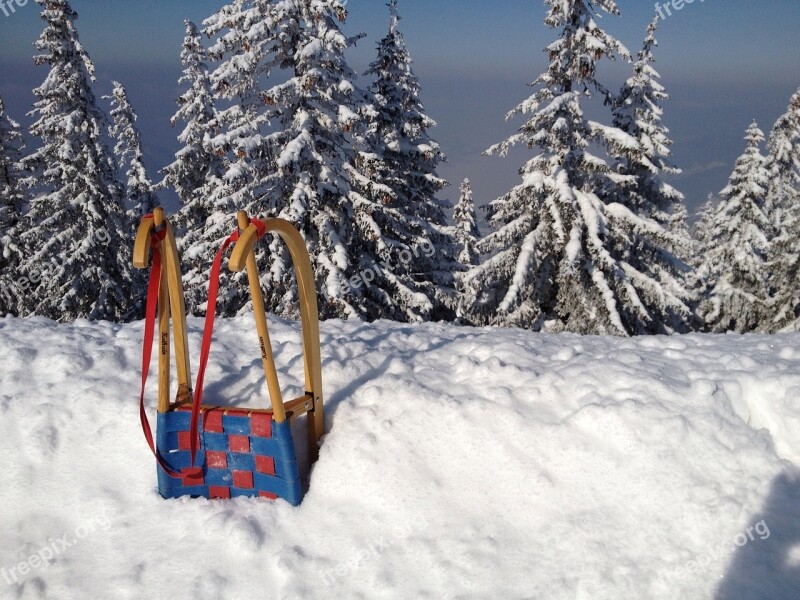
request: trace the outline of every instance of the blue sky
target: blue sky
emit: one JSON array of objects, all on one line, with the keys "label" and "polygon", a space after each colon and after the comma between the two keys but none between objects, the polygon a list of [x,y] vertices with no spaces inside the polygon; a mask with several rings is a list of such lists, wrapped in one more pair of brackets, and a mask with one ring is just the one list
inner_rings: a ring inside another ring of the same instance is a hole
[{"label": "blue sky", "polygon": [[[674,181],[686,195],[690,209],[724,186],[735,159],[744,148],[743,131],[754,118],[767,132],[800,85],[797,36],[800,31],[800,3],[795,0],[694,0],[661,22],[656,64],[672,97],[665,107],[665,119],[675,141],[675,160],[686,172]],[[423,86],[422,98],[430,115],[440,124],[432,133],[450,159],[440,172],[454,184],[444,195],[454,199],[461,178],[472,178],[478,203],[490,201],[518,182],[517,170],[531,153],[520,150],[505,159],[480,156],[483,150],[515,130],[522,122],[504,123],[504,114],[531,92],[527,85],[547,66],[543,49],[556,35],[543,24],[545,9],[541,0],[400,0],[401,25]],[[175,84],[181,70],[179,55],[184,17],[200,22],[225,3],[206,0],[72,0],[80,16],[77,25],[83,43],[98,68],[97,96],[109,92],[112,78],[124,84],[140,117],[147,164],[153,173],[167,163],[178,145],[169,122],[180,88]],[[32,44],[42,28],[38,6],[30,0],[7,17],[0,10],[0,91],[11,114],[24,123],[32,101],[30,90],[45,78],[44,68],[32,65]],[[363,72],[374,54],[375,43],[385,32],[389,16],[382,0],[349,0],[346,33],[367,32],[367,36],[348,56],[356,71]],[[655,3],[648,0],[618,0],[622,17],[605,17],[601,24],[634,52],[638,50],[647,25],[655,13]],[[628,64],[604,64],[599,73],[602,81],[615,90],[628,74]],[[586,110],[593,119],[608,121],[607,111],[591,104]]]}]

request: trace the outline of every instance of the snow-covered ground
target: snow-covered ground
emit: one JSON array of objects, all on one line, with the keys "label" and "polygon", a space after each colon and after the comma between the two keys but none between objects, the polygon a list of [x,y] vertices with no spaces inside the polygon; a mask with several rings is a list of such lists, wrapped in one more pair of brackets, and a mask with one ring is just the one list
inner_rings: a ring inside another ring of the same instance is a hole
[{"label": "snow-covered ground", "polygon": [[[302,507],[259,501],[162,500],[156,492],[154,461],[143,439],[136,414],[142,326],[0,319],[0,449],[2,453],[0,598],[104,599],[337,598],[679,599],[754,600],[800,597],[800,336],[701,336],[625,339],[537,335],[522,331],[331,322],[322,325],[328,432]],[[209,369],[207,399],[224,396],[266,405],[251,318],[221,321]],[[285,389],[299,392],[302,373],[297,325],[274,321],[271,330]],[[191,320],[193,357],[198,354],[200,320]]]}]

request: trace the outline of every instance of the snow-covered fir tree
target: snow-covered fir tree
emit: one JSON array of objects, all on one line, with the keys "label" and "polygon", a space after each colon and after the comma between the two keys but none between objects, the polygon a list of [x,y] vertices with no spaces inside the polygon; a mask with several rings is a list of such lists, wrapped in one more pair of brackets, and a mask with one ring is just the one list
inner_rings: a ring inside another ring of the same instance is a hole
[{"label": "snow-covered fir tree", "polygon": [[[688,283],[693,295],[695,311],[697,312],[698,306],[708,288],[708,284],[705,266],[704,251],[710,246],[713,235],[715,215],[720,203],[720,199],[712,194],[708,194],[706,201],[696,211],[694,222],[690,229],[693,250],[689,260],[692,267]],[[695,328],[702,331],[705,327],[705,320],[696,315]]]},{"label": "snow-covered fir tree", "polygon": [[28,184],[34,188],[29,210],[21,221],[19,239],[24,247],[24,259],[18,271],[30,282],[30,291],[25,297],[25,311],[64,321],[81,317],[115,320],[135,315],[136,307],[132,306],[130,237],[128,233],[131,228],[123,209],[121,186],[115,178],[116,165],[104,141],[107,130],[107,118],[97,106],[92,87],[94,67],[79,40],[74,24],[77,15],[67,0],[37,0],[43,6],[42,17],[47,25],[35,45],[39,53],[35,58],[36,65],[49,65],[50,70],[43,84],[34,90],[36,101],[31,115],[37,119],[29,131],[41,143],[37,150],[23,159]]},{"label": "snow-covered fir tree", "polygon": [[[264,102],[278,109],[269,142],[274,162],[274,171],[264,203],[299,228],[307,243],[318,285],[320,313],[323,318],[369,317],[369,310],[362,301],[367,287],[359,271],[368,266],[373,277],[372,265],[355,253],[354,204],[361,200],[351,184],[355,154],[349,134],[358,124],[360,117],[354,110],[362,93],[355,84],[356,75],[347,63],[343,52],[358,39],[345,37],[338,24],[348,16],[343,4],[337,0],[303,0],[298,2],[278,1],[273,11],[276,36],[275,55],[290,72],[289,79],[265,91]],[[270,247],[266,301],[270,311],[287,316],[296,314],[296,286],[287,249],[276,239]]]},{"label": "snow-covered fir tree", "polygon": [[457,251],[452,229],[447,226],[445,210],[448,204],[436,198],[436,194],[450,184],[437,175],[437,168],[444,159],[437,142],[430,137],[429,130],[437,124],[426,114],[420,99],[420,84],[412,69],[412,60],[399,27],[397,0],[389,0],[390,20],[389,32],[377,45],[378,54],[366,74],[375,78],[369,89],[371,105],[364,113],[366,117],[356,130],[357,150],[354,188],[358,195],[355,199],[355,238],[348,248],[352,256],[360,257],[359,267],[364,270],[380,263],[383,267],[375,269],[376,277],[357,301],[369,318],[385,318],[403,321],[416,321],[445,317],[446,307],[454,305],[453,280]]},{"label": "snow-covered fir tree", "polygon": [[457,303],[456,314],[456,323],[468,323],[470,306],[469,295],[465,289],[465,281],[468,277],[469,270],[480,263],[480,254],[478,246],[481,235],[478,225],[478,221],[473,198],[473,193],[470,180],[465,178],[460,187],[460,196],[459,201],[454,210],[455,236],[459,251],[458,258],[459,267],[456,276]]},{"label": "snow-covered fir tree", "polygon": [[721,200],[705,236],[706,244],[702,251],[702,263],[698,273],[699,280],[704,282],[704,297],[698,311],[712,332],[734,331],[740,333],[751,332],[761,326],[769,312],[769,288],[767,278],[770,243],[775,229],[769,219],[766,200],[770,179],[767,162],[760,149],[765,136],[754,122],[747,130],[747,150],[737,161],[728,185],[720,192]]},{"label": "snow-covered fir tree", "polygon": [[[187,298],[187,309],[196,314],[203,314],[207,297],[208,279],[211,263],[221,241],[235,227],[230,216],[235,207],[224,202],[218,207],[220,192],[226,189],[224,175],[230,163],[225,150],[213,146],[211,142],[220,132],[208,63],[209,57],[202,40],[202,34],[192,21],[186,20],[181,57],[184,69],[178,83],[189,88],[176,100],[179,107],[171,120],[173,127],[180,123],[185,124],[178,138],[182,146],[172,163],[163,169],[164,180],[158,185],[175,189],[183,205],[173,221],[178,232]],[[223,299],[227,298],[227,287]]]},{"label": "snow-covered fir tree", "polygon": [[162,170],[164,178],[160,185],[174,189],[182,202],[181,229],[192,231],[200,230],[213,209],[209,202],[209,182],[221,177],[222,160],[211,147],[210,140],[217,130],[215,103],[210,80],[207,53],[202,42],[202,35],[192,21],[185,20],[185,35],[181,55],[184,71],[177,84],[189,87],[177,100],[179,108],[170,121],[174,127],[179,123],[185,124],[178,138],[182,146],[175,156],[175,160]]},{"label": "snow-covered fir tree", "polygon": [[153,190],[153,185],[144,165],[140,133],[136,126],[137,116],[129,101],[125,88],[119,83],[114,80],[112,95],[103,98],[111,101],[111,109],[112,125],[109,132],[116,141],[114,151],[118,165],[122,169],[126,169],[127,182],[126,187],[127,207],[132,218],[133,223],[137,223],[143,215],[152,213],[153,209],[159,204]]},{"label": "snow-covered fir tree", "polygon": [[489,206],[489,217],[496,230],[481,241],[480,251],[495,254],[471,272],[467,280],[472,317],[476,322],[519,326],[527,328],[619,335],[670,332],[673,323],[661,321],[670,306],[677,313],[682,302],[660,283],[636,268],[631,262],[638,236],[663,234],[663,228],[651,218],[613,200],[636,185],[635,177],[614,172],[603,158],[590,152],[593,145],[608,147],[612,156],[623,156],[623,148],[636,150],[639,141],[619,129],[588,121],[580,103],[594,88],[606,95],[594,76],[598,60],[629,55],[621,43],[597,27],[596,13],[620,14],[613,0],[545,0],[549,7],[546,25],[562,30],[558,39],[547,48],[551,66],[533,84],[538,91],[509,114],[509,118],[519,114],[530,116],[519,132],[487,152],[504,156],[512,146],[523,144],[540,151],[521,168],[522,183]]},{"label": "snow-covered fir tree", "polygon": [[5,232],[15,226],[18,221],[24,200],[24,195],[20,185],[20,163],[24,146],[24,138],[18,123],[6,113],[4,102],[0,96],[0,232]]},{"label": "snow-covered fir tree", "polygon": [[17,228],[24,202],[24,194],[20,184],[20,163],[24,147],[24,140],[19,124],[6,113],[3,99],[0,97],[0,317],[8,313],[17,314],[20,301],[16,270],[21,258],[16,238]]},{"label": "snow-covered fir tree", "polygon": [[800,329],[800,242],[800,155],[800,89],[792,98],[787,112],[779,118],[770,134],[768,164],[770,179],[768,206],[774,216],[773,224],[776,228],[776,237],[771,246],[769,274],[769,284],[772,295],[770,316],[762,328],[767,331],[778,331],[786,329]]},{"label": "snow-covered fir tree", "polygon": [[[236,0],[204,21],[206,34],[216,39],[207,52],[210,58],[219,64],[209,77],[218,108],[214,122],[215,131],[208,144],[222,162],[219,177],[211,177],[206,186],[210,213],[201,230],[187,231],[181,248],[191,264],[184,278],[191,310],[203,312],[210,264],[219,246],[235,224],[231,217],[242,208],[254,215],[279,214],[295,223],[307,238],[315,265],[321,243],[336,247],[336,257],[346,255],[337,228],[349,227],[353,217],[344,219],[350,188],[340,157],[352,152],[350,144],[342,132],[353,124],[330,122],[328,109],[353,91],[346,84],[331,86],[327,70],[337,71],[343,59],[338,43],[345,38],[345,47],[351,43],[335,28],[329,28],[331,15],[345,17],[343,4],[317,1]],[[268,309],[281,314],[296,315],[296,293],[290,261],[284,246],[276,239],[270,252],[269,271],[262,275]],[[324,207],[309,213],[319,220],[312,225],[323,228],[321,234],[314,233],[306,210],[292,211],[304,202],[293,195],[294,189],[318,188],[326,194]],[[219,311],[228,316],[248,309],[249,295],[246,286],[226,283],[227,294],[220,298]],[[290,75],[285,85],[263,90],[273,69],[284,69]],[[356,314],[357,310],[342,309],[342,302],[333,310],[323,293],[322,315]],[[326,142],[302,157],[301,144],[308,137],[314,143],[324,138]],[[325,290],[342,290],[351,274],[336,281],[327,278]],[[329,227],[323,214],[326,210],[343,224]],[[267,262],[267,251],[262,244],[257,249],[259,265]],[[299,161],[310,157],[312,164],[290,164],[292,156]],[[243,282],[242,276],[230,276],[235,281]],[[336,261],[324,266],[336,269]],[[346,187],[346,194],[336,194]]]},{"label": "snow-covered fir tree", "polygon": [[481,235],[478,225],[478,221],[473,198],[473,192],[470,180],[466,178],[461,184],[459,201],[454,210],[454,217],[456,232],[456,238],[459,249],[458,262],[466,268],[479,264],[480,254],[477,248]]},{"label": "snow-covered fir tree", "polygon": [[712,194],[709,194],[705,203],[702,204],[697,211],[694,225],[690,230],[694,245],[694,251],[692,254],[692,264],[696,269],[699,268],[702,262],[702,252],[704,248],[710,245],[713,234],[713,224],[716,212],[720,204],[720,200]]},{"label": "snow-covered fir tree", "polygon": [[619,154],[612,153],[614,171],[634,178],[635,185],[614,188],[620,193],[605,200],[620,203],[640,217],[649,221],[644,226],[632,227],[629,233],[633,243],[629,249],[623,250],[625,259],[645,283],[639,293],[647,296],[646,309],[649,316],[637,328],[637,332],[657,332],[660,325],[667,331],[683,332],[688,329],[692,313],[689,307],[692,301],[688,283],[691,278],[689,265],[694,249],[689,233],[683,195],[663,180],[662,174],[676,174],[682,172],[669,163],[672,143],[668,135],[669,131],[662,122],[663,110],[661,103],[669,98],[653,65],[658,21],[657,16],[648,27],[644,45],[634,65],[632,77],[627,80],[614,102],[612,125],[634,138],[638,145],[616,144]]},{"label": "snow-covered fir tree", "polygon": [[[275,108],[264,100],[262,85],[271,72],[269,44],[275,40],[273,32],[272,0],[235,0],[204,21],[205,33],[215,40],[207,51],[208,59],[218,64],[208,77],[217,110],[208,104],[201,88],[206,85],[202,71],[203,56],[201,42],[188,28],[182,56],[186,67],[184,82],[191,76],[200,87],[189,92],[189,97],[198,102],[192,109],[207,111],[203,118],[212,118],[207,122],[198,124],[195,150],[206,158],[209,152],[217,159],[201,166],[207,173],[203,186],[197,189],[197,197],[186,205],[177,220],[183,232],[179,245],[185,265],[184,282],[187,295],[187,309],[196,314],[204,314],[211,265],[218,248],[235,226],[235,215],[238,210],[248,210],[253,216],[266,214],[262,199],[266,190],[264,183],[270,173],[269,149],[264,134]],[[235,315],[248,305],[249,295],[244,274],[232,275],[222,272],[224,294],[219,297],[219,312],[227,316]],[[264,252],[262,245],[257,251],[261,260]],[[189,186],[199,183],[199,179],[193,179]],[[196,73],[188,74],[193,67]]]},{"label": "snow-covered fir tree", "polygon": [[[185,279],[190,305],[197,312],[203,311],[210,263],[219,245],[232,228],[231,216],[240,208],[256,215],[272,214],[288,219],[300,229],[308,243],[320,291],[322,317],[387,317],[411,320],[430,317],[435,293],[433,283],[451,278],[450,269],[424,269],[438,238],[417,235],[411,224],[401,231],[403,246],[384,243],[393,252],[377,253],[381,244],[357,216],[371,202],[361,190],[381,185],[357,170],[353,140],[366,116],[375,116],[355,82],[356,77],[343,54],[359,37],[347,38],[338,26],[348,14],[339,0],[236,0],[205,21],[206,33],[215,39],[207,54],[219,64],[210,77],[218,109],[208,128],[215,131],[202,144],[220,159],[219,174],[208,177],[204,189],[207,213],[203,226],[185,232],[181,250],[190,263]],[[262,277],[268,309],[283,315],[296,315],[296,284],[286,248],[276,239],[267,253],[262,245],[258,261],[270,265]],[[233,285],[220,303],[222,314],[235,314],[249,307],[246,287]],[[424,224],[425,231],[446,232],[443,213]],[[438,151],[431,141],[430,154],[420,157],[435,167]],[[277,85],[262,90],[271,73],[281,70]],[[381,194],[381,211],[388,212],[391,207],[384,206]],[[430,194],[427,202],[440,207]],[[416,260],[414,270],[405,268]],[[431,178],[430,187],[439,184]]]}]

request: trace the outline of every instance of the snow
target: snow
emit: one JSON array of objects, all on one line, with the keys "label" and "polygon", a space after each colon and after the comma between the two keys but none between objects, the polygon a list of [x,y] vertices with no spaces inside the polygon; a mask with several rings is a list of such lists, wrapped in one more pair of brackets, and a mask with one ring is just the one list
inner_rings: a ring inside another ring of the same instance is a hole
[{"label": "snow", "polygon": [[[0,446],[4,459],[0,598],[92,598],[187,598],[397,598],[700,599],[797,598],[800,584],[797,568],[800,543],[800,369],[800,335],[643,337],[632,339],[533,334],[521,330],[328,321],[322,324],[327,434],[302,507],[258,501],[162,500],[156,492],[154,462],[139,430],[136,401],[142,324],[78,323],[60,326],[46,319],[0,319]],[[251,317],[219,321],[209,369],[207,394],[263,406],[266,400]],[[285,393],[301,390],[299,326],[273,319],[271,332]],[[192,356],[198,356],[200,319],[189,319]],[[40,551],[47,560],[31,560],[23,575],[17,566]]]},{"label": "snow", "polygon": [[609,127],[594,121],[589,121],[589,125],[593,133],[599,137],[607,140],[622,150],[635,151],[639,149],[639,144],[637,140],[629,134],[617,127]]}]

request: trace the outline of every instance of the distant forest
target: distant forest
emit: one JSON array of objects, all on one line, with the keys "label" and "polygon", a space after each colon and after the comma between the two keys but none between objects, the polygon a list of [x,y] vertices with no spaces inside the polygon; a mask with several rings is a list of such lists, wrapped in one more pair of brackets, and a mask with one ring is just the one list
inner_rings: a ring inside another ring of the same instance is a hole
[{"label": "distant forest", "polygon": [[[545,0],[545,26],[553,31],[548,67],[532,84],[532,95],[508,114],[521,122],[517,133],[486,151],[501,156],[517,145],[531,151],[517,185],[487,206],[488,230],[481,232],[469,180],[462,181],[457,204],[436,198],[449,183],[437,174],[445,155],[431,134],[436,122],[424,110],[410,52],[401,33],[398,0],[389,0],[390,23],[361,88],[346,56],[359,37],[343,33],[347,2],[336,0],[234,0],[198,25],[185,20],[180,96],[173,119],[182,149],[156,175],[145,170],[136,114],[122,83],[114,82],[111,96],[96,98],[94,66],[75,29],[77,16],[67,0],[37,0],[45,27],[36,44],[35,64],[47,69],[43,83],[33,91],[32,125],[26,133],[0,104],[0,314],[44,316],[61,322],[87,318],[125,322],[143,317],[145,280],[131,265],[132,236],[140,219],[160,204],[159,193],[174,190],[182,206],[171,218],[179,237],[188,310],[197,316],[206,313],[210,265],[221,243],[235,227],[237,210],[289,220],[306,239],[314,269],[322,318],[452,322],[467,326],[511,326],[536,331],[612,335],[795,331],[800,322],[800,89],[767,135],[753,122],[726,187],[703,207],[695,225],[690,228],[683,194],[664,179],[680,171],[670,162],[672,142],[665,121],[668,93],[655,67],[659,16],[650,24],[636,54],[598,26],[598,15],[620,16],[614,0]],[[293,319],[297,314],[296,285],[288,253],[276,239],[257,255],[268,312]],[[632,72],[620,90],[611,90],[597,76],[597,65],[612,58],[627,61]],[[246,293],[231,293],[219,298],[220,313],[230,317],[251,310]],[[608,111],[602,122],[587,119],[583,107],[590,98],[602,100]],[[228,275],[234,288],[245,285],[238,275]]]}]

